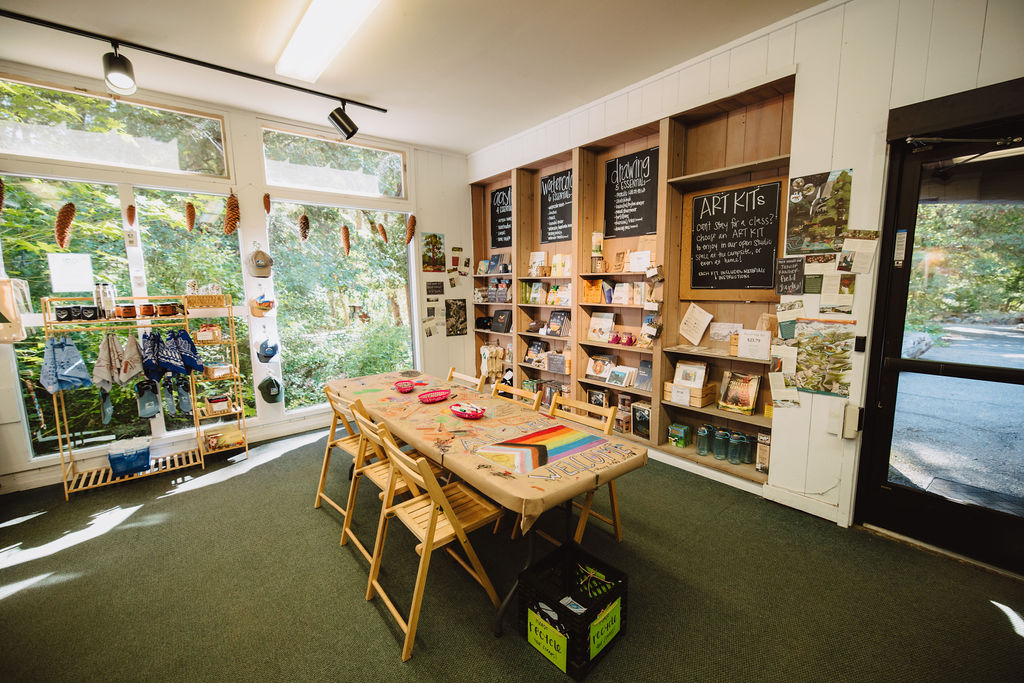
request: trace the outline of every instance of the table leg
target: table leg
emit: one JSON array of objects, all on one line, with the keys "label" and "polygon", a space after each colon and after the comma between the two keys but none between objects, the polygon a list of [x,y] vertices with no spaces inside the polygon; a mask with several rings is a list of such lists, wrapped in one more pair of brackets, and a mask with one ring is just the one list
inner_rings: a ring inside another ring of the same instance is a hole
[{"label": "table leg", "polygon": [[[517,574],[512,586],[499,607],[494,622],[493,629],[495,637],[499,637],[503,635],[503,620],[506,612],[514,599],[519,583],[519,579]],[[532,528],[524,534],[527,545],[526,559],[522,570],[529,568],[533,561],[535,533]]]}]

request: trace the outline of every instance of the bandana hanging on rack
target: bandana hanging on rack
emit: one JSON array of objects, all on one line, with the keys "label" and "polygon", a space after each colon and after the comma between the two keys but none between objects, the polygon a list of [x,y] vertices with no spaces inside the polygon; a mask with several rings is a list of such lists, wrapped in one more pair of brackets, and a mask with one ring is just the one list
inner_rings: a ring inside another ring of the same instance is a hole
[{"label": "bandana hanging on rack", "polygon": [[44,354],[40,377],[40,383],[52,394],[59,390],[66,390],[78,387],[93,386],[81,354],[68,336],[59,339],[53,338],[47,339]]},{"label": "bandana hanging on rack", "polygon": [[157,380],[161,378],[166,371],[159,365],[159,352],[163,342],[159,332],[147,332],[143,334],[142,351],[142,363],[144,374],[148,379]]},{"label": "bandana hanging on rack", "polygon": [[179,374],[184,374],[187,372],[179,348],[178,335],[177,331],[171,331],[168,335],[167,340],[158,348],[157,359],[160,367],[172,373]]},{"label": "bandana hanging on rack", "polygon": [[109,392],[114,383],[121,383],[120,371],[124,358],[124,350],[117,336],[108,332],[101,343],[96,362],[93,369],[92,380],[102,391]]},{"label": "bandana hanging on rack", "polygon": [[187,370],[193,370],[199,372],[203,372],[204,366],[199,356],[198,351],[188,331],[183,329],[178,334],[178,346],[184,365]]},{"label": "bandana hanging on rack", "polygon": [[137,338],[133,333],[128,339],[125,348],[119,374],[119,383],[123,385],[127,383],[135,377],[143,372],[143,361],[142,352]]}]

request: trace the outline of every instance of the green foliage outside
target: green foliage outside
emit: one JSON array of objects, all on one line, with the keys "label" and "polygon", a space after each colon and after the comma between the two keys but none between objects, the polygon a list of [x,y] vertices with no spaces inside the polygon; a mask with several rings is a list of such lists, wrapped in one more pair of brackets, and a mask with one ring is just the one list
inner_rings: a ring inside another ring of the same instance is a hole
[{"label": "green foliage outside", "polygon": [[[402,154],[367,148],[267,129],[263,132],[264,156],[269,160],[316,168],[329,168],[344,171],[354,171],[377,179],[379,196],[402,197],[404,193],[403,186]],[[342,191],[350,191],[352,188],[338,188]]]},{"label": "green foliage outside", "polygon": [[[271,214],[270,233],[274,270],[286,410],[324,403],[323,387],[329,379],[364,375],[411,367],[412,357],[407,295],[408,258],[404,242],[405,214],[350,210],[333,207],[274,203]],[[298,232],[299,217],[305,212],[311,225],[308,240],[303,241]],[[346,257],[342,243],[341,227],[349,225],[351,252]],[[382,223],[390,239],[387,245],[370,225]],[[254,340],[261,340],[258,328],[253,329]]]},{"label": "green foliage outside", "polygon": [[954,319],[985,322],[1012,321],[1024,317],[1024,206],[1017,204],[976,203],[972,204],[922,204],[918,210],[906,321],[906,329],[938,334],[944,323]]},{"label": "green foliage outside", "polygon": [[[132,104],[122,101],[0,80],[0,129],[10,125],[2,122],[45,126],[54,131],[58,126],[74,131],[128,136],[132,138],[166,143],[173,142],[177,150],[177,167],[166,170],[217,176],[226,176],[222,125],[219,119],[205,117]],[[79,158],[79,149],[40,149],[40,155]],[[149,167],[152,162],[141,154],[138,159],[131,160],[131,166]]]}]

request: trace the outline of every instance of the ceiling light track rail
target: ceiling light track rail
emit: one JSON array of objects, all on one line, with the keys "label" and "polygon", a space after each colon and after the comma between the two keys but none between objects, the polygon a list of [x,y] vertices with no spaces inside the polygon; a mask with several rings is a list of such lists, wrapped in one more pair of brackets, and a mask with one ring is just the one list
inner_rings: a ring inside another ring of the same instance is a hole
[{"label": "ceiling light track rail", "polygon": [[344,105],[352,105],[387,114],[387,109],[381,107],[303,87],[199,60],[113,37],[9,11],[0,8],[0,17],[6,18],[76,35],[123,47],[130,48],[162,57],[275,86],[281,87],[342,103]]}]

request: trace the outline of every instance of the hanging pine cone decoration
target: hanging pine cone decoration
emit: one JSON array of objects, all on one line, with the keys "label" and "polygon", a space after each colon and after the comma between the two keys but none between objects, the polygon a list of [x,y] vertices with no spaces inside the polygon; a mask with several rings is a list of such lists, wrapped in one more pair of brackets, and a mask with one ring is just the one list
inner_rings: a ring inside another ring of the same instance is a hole
[{"label": "hanging pine cone decoration", "polygon": [[237,230],[240,219],[240,211],[237,196],[232,192],[227,200],[224,227],[224,234],[229,235]]},{"label": "hanging pine cone decoration", "polygon": [[74,203],[69,202],[62,206],[57,215],[55,226],[55,236],[58,246],[63,249],[67,248],[70,242],[71,234],[71,227],[76,211],[76,207]]},{"label": "hanging pine cone decoration", "polygon": [[3,210],[4,201],[5,197],[5,185],[2,179],[0,179],[0,214]]},{"label": "hanging pine cone decoration", "polygon": [[266,215],[269,215],[271,210],[271,199],[269,193],[265,193],[263,197],[263,203]]},{"label": "hanging pine cone decoration", "polygon": [[194,205],[190,202],[186,204],[185,210],[186,216],[186,224],[188,232],[192,232],[195,226],[196,215],[196,211]]},{"label": "hanging pine cone decoration", "polygon": [[384,226],[379,222],[376,227],[378,233],[386,245],[388,242],[388,237]]},{"label": "hanging pine cone decoration", "polygon": [[406,235],[405,244],[408,245],[413,239],[415,234],[416,220],[415,216],[412,214],[410,214],[407,220],[406,229]]},{"label": "hanging pine cone decoration", "polygon": [[301,214],[299,221],[299,234],[302,241],[307,241],[310,231],[310,223],[307,214]]},{"label": "hanging pine cone decoration", "polygon": [[134,226],[135,222],[136,214],[136,209],[135,205],[129,205],[126,212],[129,226]]},{"label": "hanging pine cone decoration", "polygon": [[347,224],[342,226],[341,232],[342,236],[342,243],[346,256],[349,255],[351,246],[349,228]]}]

